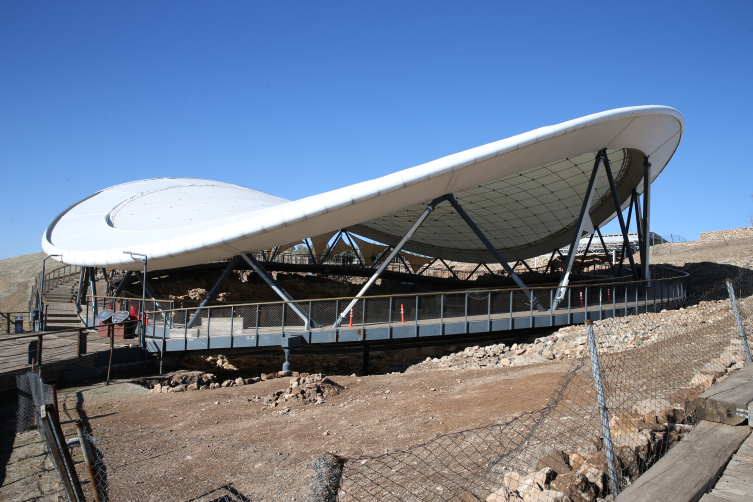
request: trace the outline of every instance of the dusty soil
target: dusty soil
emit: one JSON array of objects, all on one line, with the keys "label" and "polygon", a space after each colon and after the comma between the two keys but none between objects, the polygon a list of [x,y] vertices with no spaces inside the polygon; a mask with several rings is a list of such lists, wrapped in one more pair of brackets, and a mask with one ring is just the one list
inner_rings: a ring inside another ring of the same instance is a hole
[{"label": "dusty soil", "polygon": [[99,428],[115,428],[125,425],[147,425],[169,432],[226,437],[268,446],[274,451],[308,456],[327,451],[350,456],[382,454],[426,441],[441,433],[463,430],[496,422],[517,414],[542,407],[566,369],[566,364],[556,362],[505,369],[442,371],[382,375],[360,378],[352,376],[329,376],[333,381],[344,387],[339,395],[327,396],[323,404],[304,404],[292,398],[288,404],[272,407],[257,399],[288,387],[290,378],[280,378],[247,385],[194,392],[152,394],[145,388],[123,383],[105,388],[101,385],[80,389],[67,389],[60,392],[62,420],[71,421],[81,416],[87,416],[95,434]]},{"label": "dusty soil", "polygon": [[[0,312],[27,311],[29,298],[34,278],[42,269],[42,261],[47,254],[41,253],[31,254],[0,260]],[[49,271],[57,268],[61,265],[52,260],[48,260]]]},{"label": "dusty soil", "polygon": [[664,265],[685,271],[690,273],[690,295],[699,295],[713,284],[728,278],[735,278],[742,269],[753,269],[753,238],[738,239],[718,242],[707,242],[697,241],[653,246],[650,260],[651,264]]}]

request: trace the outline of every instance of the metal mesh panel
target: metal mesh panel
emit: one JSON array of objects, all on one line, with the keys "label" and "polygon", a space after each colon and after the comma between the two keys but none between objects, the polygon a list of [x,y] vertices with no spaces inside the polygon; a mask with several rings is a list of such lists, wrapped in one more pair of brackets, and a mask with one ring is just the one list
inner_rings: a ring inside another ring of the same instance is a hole
[{"label": "metal mesh panel", "polygon": [[302,302],[300,303],[284,304],[285,312],[285,322],[286,330],[297,331],[295,330],[303,331],[306,325],[308,317],[308,310],[309,306],[308,302]]},{"label": "metal mesh panel", "polygon": [[312,302],[312,319],[322,327],[328,327],[333,324],[340,313],[337,308],[344,309],[347,304],[346,302],[338,302],[334,300],[328,300],[324,301],[320,301]]},{"label": "metal mesh panel", "polygon": [[397,324],[413,322],[414,324],[416,317],[416,296],[397,296],[393,297],[392,320],[391,318],[392,324]]},{"label": "metal mesh panel", "polygon": [[273,304],[269,305],[260,305],[259,312],[259,323],[260,331],[265,328],[276,328],[278,331],[282,325],[282,316],[283,308],[282,304]]},{"label": "metal mesh panel", "polygon": [[441,295],[427,295],[419,297],[419,319],[424,323],[432,324],[430,321],[437,320],[440,318],[441,302]]}]

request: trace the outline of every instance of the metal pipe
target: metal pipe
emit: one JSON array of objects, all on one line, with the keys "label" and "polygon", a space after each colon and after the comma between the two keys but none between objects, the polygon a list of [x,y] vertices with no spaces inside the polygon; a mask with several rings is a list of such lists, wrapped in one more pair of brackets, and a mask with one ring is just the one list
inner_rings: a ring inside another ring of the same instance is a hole
[{"label": "metal pipe", "polygon": [[605,449],[608,465],[610,483],[612,491],[612,495],[616,497],[619,493],[619,485],[615,463],[613,446],[609,422],[608,411],[602,383],[600,367],[592,321],[585,320],[586,330],[591,360],[592,372],[596,389]]},{"label": "metal pipe", "polygon": [[[145,368],[148,360],[148,352],[145,339],[146,337],[146,333],[144,324],[145,316],[146,276],[147,278],[147,262],[148,258],[146,254],[127,251],[123,251],[123,254],[129,254],[133,260],[135,256],[139,256],[144,265],[143,269],[142,286],[142,297],[139,328],[140,326],[140,340],[141,346],[144,351],[145,363]],[[96,319],[96,310],[94,313]]]},{"label": "metal pipe", "polygon": [[649,280],[650,278],[649,268],[650,250],[649,240],[650,236],[650,175],[651,164],[647,155],[644,159],[644,180],[643,203],[643,223],[642,228],[644,235],[643,239],[644,245],[643,253],[641,257],[641,261],[643,269],[643,280]]},{"label": "metal pipe", "polygon": [[66,467],[61,453],[59,445],[55,438],[48,411],[47,405],[42,405],[40,409],[40,417],[45,435],[47,439],[47,443],[52,451],[50,452],[59,472],[69,499],[72,502],[76,502],[80,500],[75,492],[70,479],[67,473]]},{"label": "metal pipe", "polygon": [[394,258],[398,254],[405,244],[411,237],[437,205],[447,199],[446,195],[433,200],[426,208],[416,221],[397,245],[393,249],[389,255],[381,264],[377,270],[365,284],[356,296],[338,316],[332,327],[337,328],[350,310],[372,286]]},{"label": "metal pipe", "polygon": [[[622,213],[622,210],[615,182],[611,170],[611,165],[606,153],[606,149],[602,150],[604,157],[605,169],[609,182],[616,213],[617,215],[623,237],[624,246],[629,247],[629,241],[627,231]],[[637,282],[638,278],[634,261],[631,253],[628,253],[629,261],[631,265],[633,277]]]},{"label": "metal pipe", "polygon": [[46,412],[51,425],[58,439],[62,457],[67,469],[70,479],[72,487],[77,498],[80,502],[85,502],[85,500],[78,475],[75,468],[70,451],[67,446],[60,422],[52,412],[55,412],[51,405],[46,405]]},{"label": "metal pipe", "polygon": [[97,476],[97,468],[90,451],[88,441],[85,435],[83,421],[79,419],[74,422],[79,440],[88,476],[93,489],[95,500],[97,502],[102,502],[103,498],[101,492],[101,488]]},{"label": "metal pipe", "polygon": [[133,271],[127,271],[119,283],[112,296],[115,297],[119,297],[125,287],[132,276],[133,275]]},{"label": "metal pipe", "polygon": [[728,293],[731,301],[732,307],[740,338],[743,348],[746,360],[746,364],[751,364],[751,355],[746,336],[740,317],[733,286],[731,279],[726,279],[725,281]]},{"label": "metal pipe", "polygon": [[540,303],[533,294],[514,271],[512,270],[507,262],[496,249],[457,201],[452,194],[446,194],[446,198],[486,247],[494,257],[506,271],[517,285],[521,288],[528,297],[531,303],[537,307],[542,312],[546,310]]},{"label": "metal pipe", "polygon": [[564,264],[562,274],[553,303],[551,306],[553,311],[563,298],[566,293],[565,288],[568,284],[572,268],[583,231],[590,231],[593,237],[593,225],[590,218],[590,213],[591,203],[599,175],[600,168],[605,161],[606,151],[605,149],[598,152],[594,160],[594,164],[587,188],[573,235],[567,258]]}]

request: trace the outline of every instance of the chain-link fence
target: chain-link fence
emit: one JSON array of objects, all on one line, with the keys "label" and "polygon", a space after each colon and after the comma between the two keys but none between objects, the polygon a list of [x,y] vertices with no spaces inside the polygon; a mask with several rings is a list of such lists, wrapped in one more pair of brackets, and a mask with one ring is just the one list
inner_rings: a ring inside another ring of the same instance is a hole
[{"label": "chain-link fence", "polygon": [[[666,310],[667,303],[638,303],[639,307],[617,317],[587,322],[572,343],[575,357],[562,359],[568,367],[543,408],[483,427],[447,434],[398,452],[383,455],[346,458],[328,454],[312,459],[299,459],[277,454],[259,446],[214,438],[174,435],[147,428],[96,430],[88,436],[97,482],[105,500],[151,501],[164,500],[239,501],[243,500],[382,501],[573,501],[595,501],[614,495],[633,482],[697,424],[696,397],[713,384],[751,361],[746,337],[753,328],[753,273],[746,271],[732,281],[714,285],[701,297],[686,301],[681,297],[673,304],[679,310]],[[441,308],[424,297],[408,296],[354,311],[354,323],[369,323],[374,315],[390,314],[393,322],[415,322]],[[508,292],[481,292],[445,296],[442,313],[454,310],[478,317],[509,309]],[[227,315],[210,318],[210,325],[220,319],[238,319]],[[27,389],[34,401],[47,399]],[[634,287],[658,288],[659,281]],[[559,334],[554,333],[546,343],[557,343]],[[549,296],[536,292],[546,304]]]}]

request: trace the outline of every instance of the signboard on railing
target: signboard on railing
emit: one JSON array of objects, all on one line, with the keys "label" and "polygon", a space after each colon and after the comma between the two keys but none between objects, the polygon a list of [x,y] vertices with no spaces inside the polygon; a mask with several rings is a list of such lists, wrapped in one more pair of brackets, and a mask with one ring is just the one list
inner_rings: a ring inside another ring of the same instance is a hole
[{"label": "signboard on railing", "polygon": [[15,332],[16,334],[20,334],[24,333],[23,322],[23,317],[21,316],[15,316],[14,321],[15,328]]}]

